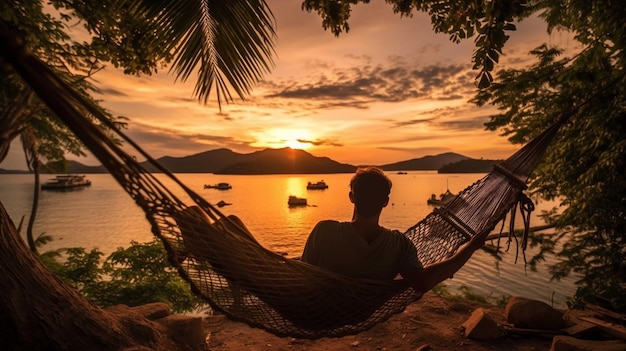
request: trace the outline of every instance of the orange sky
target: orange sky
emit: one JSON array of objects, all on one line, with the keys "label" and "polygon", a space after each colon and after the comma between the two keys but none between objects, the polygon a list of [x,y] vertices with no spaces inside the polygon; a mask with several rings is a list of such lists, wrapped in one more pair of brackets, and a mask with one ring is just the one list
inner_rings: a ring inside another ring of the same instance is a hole
[{"label": "orange sky", "polygon": [[[98,73],[95,80],[104,93],[99,98],[110,112],[130,118],[128,134],[155,158],[163,156],[184,156],[218,148],[228,148],[236,152],[247,153],[262,149],[289,146],[305,149],[315,156],[326,156],[341,163],[378,165],[447,152],[454,152],[475,158],[502,159],[518,149],[496,133],[484,131],[483,124],[494,110],[490,107],[479,108],[467,102],[475,93],[474,81],[475,71],[471,71],[472,39],[458,45],[449,41],[447,34],[434,34],[427,16],[417,14],[411,18],[401,18],[393,13],[390,6],[381,1],[358,6],[353,10],[350,22],[351,31],[337,38],[323,30],[319,16],[301,11],[301,1],[267,0],[278,22],[275,67],[256,88],[247,101],[223,105],[221,113],[215,102],[205,107],[192,97],[193,83],[174,83],[173,76],[164,74],[148,77],[126,76],[111,68]],[[534,18],[518,25],[518,31],[512,33],[498,68],[528,64],[528,51],[543,43],[563,47],[576,44],[561,33],[547,35],[545,23]],[[9,156],[0,166],[5,169],[24,168],[19,144],[14,143]],[[87,164],[98,164],[91,158],[77,160]]]}]

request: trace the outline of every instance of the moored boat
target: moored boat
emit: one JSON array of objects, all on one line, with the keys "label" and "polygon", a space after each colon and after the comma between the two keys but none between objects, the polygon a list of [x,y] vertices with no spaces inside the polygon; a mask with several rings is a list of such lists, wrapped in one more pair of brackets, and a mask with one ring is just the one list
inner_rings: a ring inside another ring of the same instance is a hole
[{"label": "moored boat", "polygon": [[205,184],[204,187],[204,189],[210,189],[227,190],[232,188],[232,187],[229,183],[221,182],[220,183],[213,185],[209,185]]},{"label": "moored boat", "polygon": [[220,200],[216,205],[221,208],[222,207],[229,205],[231,205],[231,203],[228,203],[223,200]]},{"label": "moored boat", "polygon": [[322,180],[314,183],[310,182],[309,181],[307,185],[307,189],[312,190],[320,190],[327,189],[328,187],[328,185]]},{"label": "moored boat", "polygon": [[442,194],[438,197],[434,194],[431,195],[431,198],[428,199],[427,202],[429,205],[441,206],[446,204],[453,200],[457,196],[448,190],[446,190],[446,192]]},{"label": "moored boat", "polygon": [[85,175],[73,175],[69,174],[67,175],[58,175],[54,178],[50,179],[46,182],[41,185],[41,189],[50,190],[63,190],[83,187],[91,185],[91,180],[87,179]]},{"label": "moored boat", "polygon": [[291,195],[288,199],[288,203],[289,207],[306,206],[307,206],[307,200],[306,198],[302,198],[295,196]]}]

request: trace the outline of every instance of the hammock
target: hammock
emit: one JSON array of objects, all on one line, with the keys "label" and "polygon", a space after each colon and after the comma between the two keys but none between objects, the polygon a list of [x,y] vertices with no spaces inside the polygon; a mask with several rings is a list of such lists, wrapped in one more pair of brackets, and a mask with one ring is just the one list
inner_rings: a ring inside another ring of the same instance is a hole
[{"label": "hammock", "polygon": [[[102,130],[87,119],[80,111],[89,111],[102,123],[113,127],[100,111],[85,101],[37,59],[19,46],[10,50],[12,56],[7,58],[30,86],[101,162],[145,213],[154,235],[163,241],[170,261],[194,292],[203,298],[216,310],[235,320],[264,329],[276,335],[303,338],[338,337],[363,331],[401,311],[408,305],[421,297],[400,280],[385,282],[353,278],[332,273],[300,261],[286,258],[261,246],[237,217],[224,215],[216,208],[186,186],[149,156],[129,138],[119,133],[134,149],[148,159],[150,163],[174,181],[192,200],[186,204],[110,139]],[[449,204],[434,211],[404,233],[416,245],[420,261],[426,266],[452,256],[458,248],[474,236],[485,236],[521,202],[527,219],[531,204],[523,194],[528,177],[539,161],[564,118],[558,121],[484,177],[464,190]]]}]

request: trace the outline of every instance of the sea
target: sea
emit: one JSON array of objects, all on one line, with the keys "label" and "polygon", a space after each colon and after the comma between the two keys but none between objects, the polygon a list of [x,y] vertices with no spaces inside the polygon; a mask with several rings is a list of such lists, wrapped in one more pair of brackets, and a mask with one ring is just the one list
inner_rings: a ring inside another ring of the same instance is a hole
[{"label": "sea", "polygon": [[[212,204],[222,201],[229,204],[219,209],[226,215],[234,214],[240,217],[259,242],[268,249],[293,257],[300,256],[308,235],[315,224],[322,219],[351,220],[353,207],[348,198],[350,174],[237,175],[196,174],[176,174],[177,178]],[[107,255],[119,248],[129,246],[131,242],[145,242],[153,240],[149,225],[142,211],[110,174],[88,174],[93,185],[69,191],[41,191],[34,229],[35,236],[44,233],[53,237],[53,241],[39,249],[43,251],[74,247],[96,248]],[[533,272],[512,244],[507,252],[506,242],[502,239],[499,259],[486,251],[478,250],[462,269],[444,283],[452,293],[457,293],[465,287],[494,301],[502,300],[506,296],[520,296],[545,302],[557,308],[566,308],[567,299],[575,293],[577,276],[570,276],[557,281],[551,279],[547,266],[558,261],[550,255]],[[381,216],[381,225],[403,231],[416,224],[434,209],[426,200],[433,194],[438,195],[448,190],[457,193],[485,176],[485,174],[443,174],[425,171],[408,171],[404,173],[387,172],[393,183],[389,204]],[[32,207],[34,177],[28,174],[2,174],[0,178],[0,200],[16,226],[24,215],[24,229]],[[536,209],[530,226],[537,226],[545,224],[537,215],[542,211],[558,207],[558,202],[543,202],[535,203]],[[306,198],[308,206],[289,207],[287,201],[290,195]],[[182,198],[186,197],[164,174],[156,174],[158,178]],[[317,182],[322,180],[330,186],[324,190],[306,190],[307,182]],[[230,190],[205,189],[203,185],[211,185],[226,181],[233,186]],[[534,249],[530,247],[525,254],[528,259],[533,255]],[[45,174],[40,176],[43,182],[53,177]]]}]

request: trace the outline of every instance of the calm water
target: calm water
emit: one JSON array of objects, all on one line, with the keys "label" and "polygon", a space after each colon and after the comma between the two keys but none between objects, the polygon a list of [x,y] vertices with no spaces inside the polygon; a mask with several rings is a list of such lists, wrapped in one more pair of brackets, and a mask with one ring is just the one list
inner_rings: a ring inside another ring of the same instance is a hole
[{"label": "calm water", "polygon": [[[212,203],[222,200],[233,205],[220,208],[222,212],[239,216],[262,244],[272,250],[286,253],[291,257],[300,255],[309,232],[317,221],[324,219],[350,220],[353,209],[348,199],[348,183],[352,174],[307,175],[266,175],[254,176],[199,174],[179,174],[180,179]],[[43,191],[40,196],[39,212],[34,230],[36,235],[43,232],[54,237],[54,241],[47,245],[44,250],[65,247],[97,248],[107,254],[119,247],[127,247],[131,241],[143,242],[152,240],[152,234],[143,213],[109,174],[93,174],[88,176],[94,185],[87,188],[64,192]],[[540,266],[539,272],[531,272],[525,268],[521,256],[516,265],[513,249],[510,254],[504,253],[501,263],[485,252],[477,251],[464,268],[444,283],[453,290],[461,285],[471,286],[477,292],[498,298],[504,294],[517,295],[540,300],[564,308],[566,299],[575,292],[574,277],[551,283],[545,265]],[[393,185],[390,203],[381,216],[381,225],[403,231],[417,223],[434,209],[425,203],[432,193],[439,194],[448,188],[453,192],[458,192],[484,176],[484,174],[467,174],[449,175],[426,172],[411,172],[402,175],[389,172]],[[0,200],[17,226],[21,216],[29,213],[32,203],[32,175],[0,175]],[[309,206],[294,208],[286,206],[289,194],[307,198]],[[306,182],[324,180],[330,187],[325,190],[306,190]],[[232,190],[203,189],[204,184],[213,184],[226,181],[232,185]],[[538,209],[549,209],[554,203],[538,204]],[[531,226],[543,224],[540,219],[533,219]],[[43,175],[42,182],[51,177]]]}]

